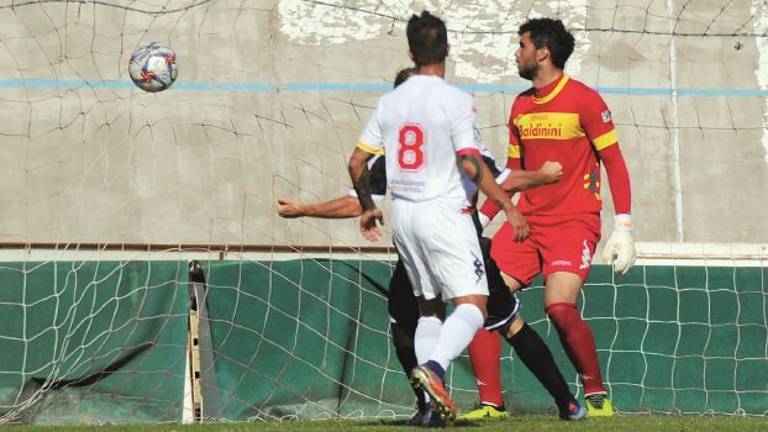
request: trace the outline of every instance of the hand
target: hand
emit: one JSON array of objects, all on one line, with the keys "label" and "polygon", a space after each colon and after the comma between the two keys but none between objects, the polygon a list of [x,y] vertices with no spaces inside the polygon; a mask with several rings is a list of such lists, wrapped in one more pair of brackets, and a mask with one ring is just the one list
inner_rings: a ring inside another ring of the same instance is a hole
[{"label": "hand", "polygon": [[602,256],[605,263],[613,265],[614,271],[620,275],[624,275],[631,269],[635,262],[636,258],[636,253],[635,242],[632,233],[632,225],[631,216],[627,214],[620,214],[616,216],[616,225],[614,230],[605,246]]},{"label": "hand", "polygon": [[304,216],[301,203],[295,200],[287,198],[280,198],[277,202],[277,211],[280,216],[284,218],[296,218]]},{"label": "hand", "polygon": [[511,206],[508,210],[505,211],[508,223],[513,228],[516,242],[521,242],[527,238],[529,234],[530,229],[525,218],[519,210],[515,206]]},{"label": "hand", "polygon": [[541,184],[550,184],[558,182],[561,178],[563,174],[562,165],[558,162],[550,161],[546,161],[538,171],[538,172],[541,177]]},{"label": "hand", "polygon": [[372,242],[378,241],[381,237],[379,225],[384,225],[383,216],[382,212],[377,208],[364,211],[360,217],[360,230],[363,237]]}]

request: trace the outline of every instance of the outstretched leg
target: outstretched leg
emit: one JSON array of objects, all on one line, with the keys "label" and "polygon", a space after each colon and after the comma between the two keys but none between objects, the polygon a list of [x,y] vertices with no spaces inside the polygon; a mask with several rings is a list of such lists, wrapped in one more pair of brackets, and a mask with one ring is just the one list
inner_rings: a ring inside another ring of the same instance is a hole
[{"label": "outstretched leg", "polygon": [[508,328],[505,336],[507,341],[514,349],[518,357],[552,396],[559,410],[560,418],[566,420],[580,420],[586,416],[586,411],[573,396],[561,372],[557,366],[550,350],[535,330],[522,320],[519,314]]}]

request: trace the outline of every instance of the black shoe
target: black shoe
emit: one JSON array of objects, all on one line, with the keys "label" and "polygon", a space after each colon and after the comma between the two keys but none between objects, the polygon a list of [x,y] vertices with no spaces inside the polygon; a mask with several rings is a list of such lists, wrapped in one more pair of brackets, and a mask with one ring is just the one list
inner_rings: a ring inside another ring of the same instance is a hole
[{"label": "black shoe", "polygon": [[425,417],[429,417],[431,410],[429,404],[419,402],[417,405],[417,410],[408,422],[409,425],[416,426],[421,426],[423,421]]},{"label": "black shoe", "polygon": [[445,425],[439,410],[435,409],[429,404],[425,404],[419,403],[416,412],[409,421],[408,424],[413,426],[430,427],[441,427]]},{"label": "black shoe", "polygon": [[445,423],[440,411],[436,409],[430,409],[422,418],[421,427],[444,427]]}]

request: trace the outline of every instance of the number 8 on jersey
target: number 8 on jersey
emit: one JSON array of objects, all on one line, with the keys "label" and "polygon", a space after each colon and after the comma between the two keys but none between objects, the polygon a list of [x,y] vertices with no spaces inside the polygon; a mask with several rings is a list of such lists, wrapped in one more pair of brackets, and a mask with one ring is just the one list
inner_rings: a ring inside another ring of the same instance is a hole
[{"label": "number 8 on jersey", "polygon": [[404,123],[399,130],[399,142],[397,158],[399,167],[404,171],[418,171],[423,167],[425,160],[425,155],[421,147],[425,144],[424,136],[424,132],[420,124],[416,123]]}]

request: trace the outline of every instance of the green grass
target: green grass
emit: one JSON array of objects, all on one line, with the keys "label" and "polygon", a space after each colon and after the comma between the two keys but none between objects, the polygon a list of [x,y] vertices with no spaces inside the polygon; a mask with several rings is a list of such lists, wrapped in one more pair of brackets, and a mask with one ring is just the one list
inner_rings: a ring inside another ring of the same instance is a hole
[{"label": "green grass", "polygon": [[[447,429],[459,431],[484,432],[518,431],[522,432],[537,431],[587,431],[591,432],[610,431],[685,431],[698,432],[721,431],[768,431],[768,417],[682,416],[623,416],[606,419],[595,419],[572,423],[560,421],[555,418],[547,416],[515,416],[507,420],[491,422],[459,423]],[[372,420],[350,421],[319,421],[209,424],[184,426],[178,425],[142,425],[85,427],[81,426],[4,426],[3,430],[11,432],[70,432],[79,431],[110,432],[142,432],[146,431],[169,432],[229,432],[270,431],[377,431],[385,432],[417,431],[425,429],[406,426],[403,421],[378,421]]]}]

